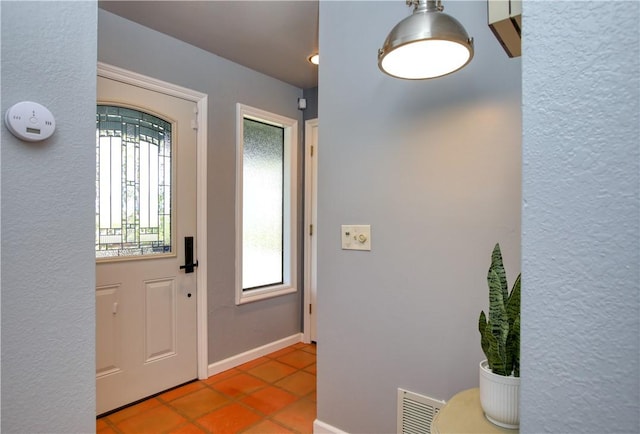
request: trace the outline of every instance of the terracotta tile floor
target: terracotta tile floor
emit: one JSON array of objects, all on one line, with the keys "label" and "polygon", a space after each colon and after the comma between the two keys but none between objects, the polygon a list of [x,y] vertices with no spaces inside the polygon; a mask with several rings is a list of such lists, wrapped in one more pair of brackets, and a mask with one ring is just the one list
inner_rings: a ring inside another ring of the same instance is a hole
[{"label": "terracotta tile floor", "polygon": [[199,380],[161,394],[119,411],[97,419],[97,433],[140,434],[144,433],[155,434],[165,433],[178,434],[204,433],[301,434],[312,433],[312,426],[316,416],[316,345],[299,343],[203,380]]}]

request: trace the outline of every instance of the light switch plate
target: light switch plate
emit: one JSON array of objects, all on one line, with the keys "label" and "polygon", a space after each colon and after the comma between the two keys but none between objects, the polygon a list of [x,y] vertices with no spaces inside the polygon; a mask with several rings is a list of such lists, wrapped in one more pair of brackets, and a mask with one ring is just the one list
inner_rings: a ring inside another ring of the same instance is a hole
[{"label": "light switch plate", "polygon": [[371,232],[370,225],[341,225],[341,231],[342,249],[347,250],[356,250],[371,251]]}]

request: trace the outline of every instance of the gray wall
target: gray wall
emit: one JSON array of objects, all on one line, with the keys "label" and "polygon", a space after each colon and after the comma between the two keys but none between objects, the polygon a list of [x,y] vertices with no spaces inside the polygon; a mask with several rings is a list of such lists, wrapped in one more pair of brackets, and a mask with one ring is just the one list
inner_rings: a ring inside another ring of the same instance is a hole
[{"label": "gray wall", "polygon": [[[320,48],[323,60],[319,72],[319,118],[321,122],[319,162],[318,247],[318,419],[350,433],[396,432],[396,388],[401,387],[445,401],[460,390],[478,386],[478,363],[483,359],[477,328],[478,314],[489,305],[486,275],[494,243],[501,242],[510,284],[520,271],[521,139],[520,59],[508,59],[486,24],[486,2],[445,2],[446,11],[460,20],[475,39],[476,53],[470,66],[452,75],[431,81],[404,81],[385,76],[377,67],[377,50],[392,27],[411,12],[402,2],[374,2],[364,9],[361,2],[320,2]],[[371,224],[372,252],[343,251],[340,247],[340,224]]]},{"label": "gray wall", "polygon": [[307,101],[307,107],[304,113],[304,121],[314,119],[318,117],[318,86],[313,88],[305,89],[303,93]]},{"label": "gray wall", "polygon": [[302,90],[256,72],[100,9],[98,25],[98,59],[107,63],[202,92],[209,95],[208,148],[208,304],[209,361],[213,362],[297,333],[301,331],[300,307],[302,294],[300,286],[298,293],[239,306],[235,305],[234,267],[235,259],[235,106],[238,102],[299,120],[299,132],[302,132],[302,114],[297,108],[297,99],[302,96]]},{"label": "gray wall", "polygon": [[640,152],[640,5],[637,1],[615,2],[615,7],[605,8],[598,2],[526,2],[523,51],[523,193],[522,250],[523,254],[522,345],[522,432],[640,433],[640,294]]},{"label": "gray wall", "polygon": [[1,184],[2,232],[1,253],[2,420],[0,430],[4,433],[26,433],[45,432],[68,433],[95,431],[95,332],[94,293],[95,283],[94,242],[95,161],[95,92],[97,21],[96,2],[15,2],[1,1],[1,15],[2,115],[14,103],[24,100],[36,101],[48,107],[56,118],[57,130],[46,142],[32,144],[20,141],[1,125]]}]

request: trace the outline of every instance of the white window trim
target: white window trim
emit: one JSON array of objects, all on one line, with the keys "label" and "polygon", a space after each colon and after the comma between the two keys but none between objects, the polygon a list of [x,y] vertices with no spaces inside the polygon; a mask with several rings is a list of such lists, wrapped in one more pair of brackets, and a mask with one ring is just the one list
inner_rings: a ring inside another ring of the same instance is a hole
[{"label": "white window trim", "polygon": [[[236,107],[236,252],[235,260],[236,304],[238,305],[292,293],[297,292],[297,239],[296,232],[297,192],[296,171],[298,133],[296,120],[238,103]],[[243,146],[244,142],[243,121],[246,118],[284,128],[284,189],[283,260],[283,283],[275,285],[243,291],[242,273],[243,191]]]}]

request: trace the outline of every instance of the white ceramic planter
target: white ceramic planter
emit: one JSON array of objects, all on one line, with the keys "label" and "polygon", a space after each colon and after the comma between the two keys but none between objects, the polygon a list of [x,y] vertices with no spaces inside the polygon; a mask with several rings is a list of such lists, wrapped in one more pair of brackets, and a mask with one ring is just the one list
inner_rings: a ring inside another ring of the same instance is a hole
[{"label": "white ceramic planter", "polygon": [[481,405],[488,420],[497,425],[505,428],[514,429],[519,428],[519,407],[520,385],[520,378],[511,376],[509,377],[493,374],[490,369],[486,360],[483,360],[480,364],[479,384]]}]

